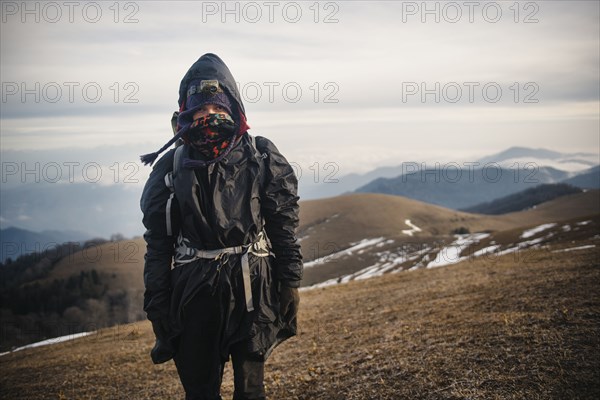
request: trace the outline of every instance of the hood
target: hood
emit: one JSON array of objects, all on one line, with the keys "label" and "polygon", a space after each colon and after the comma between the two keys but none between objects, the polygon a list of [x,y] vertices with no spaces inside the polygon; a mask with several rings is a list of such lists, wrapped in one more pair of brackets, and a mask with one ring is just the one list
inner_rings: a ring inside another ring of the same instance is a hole
[{"label": "hood", "polygon": [[[234,78],[229,69],[222,59],[216,55],[211,53],[207,53],[200,57],[189,69],[183,78],[180,84],[178,102],[180,110],[183,110],[184,103],[186,99],[187,91],[190,82],[197,80],[218,80],[220,84],[230,97],[240,113],[245,117],[245,109]],[[236,112],[232,110],[236,115]]]}]

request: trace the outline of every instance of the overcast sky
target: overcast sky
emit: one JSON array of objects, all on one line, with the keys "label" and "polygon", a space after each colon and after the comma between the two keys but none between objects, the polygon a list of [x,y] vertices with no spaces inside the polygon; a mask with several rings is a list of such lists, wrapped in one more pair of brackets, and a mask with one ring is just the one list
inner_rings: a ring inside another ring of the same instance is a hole
[{"label": "overcast sky", "polygon": [[[289,159],[304,166],[335,161],[341,175],[405,161],[474,159],[515,146],[541,147],[565,152],[599,152],[599,36],[599,1],[476,2],[390,2],[343,1],[323,2],[228,2],[183,2],[149,1],[121,2],[19,2],[2,1],[1,50],[2,109],[0,122],[2,151],[13,154],[45,154],[59,162],[76,153],[68,148],[85,147],[87,157],[109,165],[111,159],[137,161],[137,155],[154,151],[170,138],[170,115],[177,107],[178,84],[186,71],[203,53],[215,52],[228,64],[242,91],[252,134],[270,137]],[[120,151],[106,146],[122,146]]]}]

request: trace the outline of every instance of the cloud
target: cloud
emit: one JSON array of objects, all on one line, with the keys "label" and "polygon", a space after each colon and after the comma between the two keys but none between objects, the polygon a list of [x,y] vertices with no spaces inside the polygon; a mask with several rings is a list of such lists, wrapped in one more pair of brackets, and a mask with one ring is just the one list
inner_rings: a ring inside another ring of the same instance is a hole
[{"label": "cloud", "polygon": [[[204,52],[216,52],[228,63],[241,88],[253,133],[271,136],[300,159],[326,142],[329,149],[346,149],[343,157],[373,159],[360,153],[365,132],[392,147],[427,150],[421,140],[427,138],[429,151],[442,153],[449,147],[463,153],[497,151],[515,145],[527,145],[542,140],[548,147],[584,150],[597,143],[599,42],[598,2],[540,2],[518,3],[519,16],[510,2],[494,2],[502,7],[502,19],[492,24],[483,17],[481,3],[470,22],[465,4],[457,2],[463,17],[454,24],[446,2],[431,2],[426,7],[438,7],[438,23],[435,14],[423,13],[424,2],[353,2],[299,3],[302,18],[292,23],[293,3],[278,2],[269,20],[267,5],[258,2],[262,17],[254,24],[250,3],[194,2],[155,2],[120,3],[117,23],[110,3],[99,3],[103,18],[97,23],[86,22],[78,8],[73,24],[62,20],[56,23],[22,23],[15,17],[2,24],[0,53],[3,85],[16,83],[19,91],[3,100],[0,120],[3,149],[24,150],[98,146],[108,143],[137,145],[150,152],[170,137],[169,116],[176,108],[179,81],[190,65]],[[498,103],[487,100],[481,91],[487,84],[500,86],[502,95]],[[469,100],[467,84],[477,83],[474,101]],[[452,103],[452,88],[463,89],[459,102]],[[415,84],[420,91],[407,97],[405,90]],[[57,86],[63,90],[60,100],[53,102]],[[418,13],[409,14],[407,7],[417,5]],[[527,16],[539,20],[535,23],[522,23]],[[127,16],[138,21],[130,24],[122,23]],[[98,100],[93,96],[98,86],[102,94]],[[33,93],[22,95],[22,84]],[[529,96],[539,103],[524,103]],[[323,23],[328,16],[335,23]],[[424,89],[436,92],[423,95]],[[378,159],[390,159],[383,153]]]}]

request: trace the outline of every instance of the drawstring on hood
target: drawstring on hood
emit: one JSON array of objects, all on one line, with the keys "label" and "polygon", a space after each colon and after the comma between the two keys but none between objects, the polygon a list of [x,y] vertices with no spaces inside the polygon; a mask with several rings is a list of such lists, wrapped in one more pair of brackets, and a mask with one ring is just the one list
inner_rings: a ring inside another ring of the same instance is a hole
[{"label": "drawstring on hood", "polygon": [[232,135],[231,139],[223,150],[217,157],[205,161],[184,159],[183,166],[189,168],[195,168],[205,166],[220,161],[233,149],[250,127],[248,126],[245,114],[245,110],[234,78],[227,66],[216,54],[208,53],[200,57],[189,69],[180,83],[179,94],[179,115],[177,119],[176,134],[162,147],[158,151],[140,156],[143,165],[152,165],[159,155],[181,138],[188,142],[187,136],[190,132],[193,121],[193,114],[202,106],[206,104],[217,104],[228,110],[236,128]]}]

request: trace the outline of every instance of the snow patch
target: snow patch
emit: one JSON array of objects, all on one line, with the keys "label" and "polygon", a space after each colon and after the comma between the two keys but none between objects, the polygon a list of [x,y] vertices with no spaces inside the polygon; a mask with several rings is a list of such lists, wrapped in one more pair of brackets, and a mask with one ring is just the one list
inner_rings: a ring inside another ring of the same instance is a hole
[{"label": "snow patch", "polygon": [[380,237],[381,238],[368,239],[364,239],[358,242],[351,243],[351,247],[343,250],[317,259],[306,263],[304,263],[304,268],[310,268],[330,261],[345,256],[350,256],[353,252],[357,251],[376,245],[384,240],[386,238]]},{"label": "snow patch", "polygon": [[552,251],[553,253],[566,252],[574,251],[592,248],[597,247],[594,245],[583,245],[585,246],[580,246],[571,248],[561,249]]},{"label": "snow patch", "polygon": [[59,337],[48,339],[23,346],[19,347],[7,352],[0,353],[0,356],[30,348],[32,348],[44,346],[63,342],[76,339],[82,337],[90,335],[96,333],[96,330],[91,332],[85,332],[67,335]]},{"label": "snow patch", "polygon": [[507,249],[502,250],[497,253],[496,252],[497,256],[501,256],[507,254],[513,253],[519,250],[521,248],[518,246],[514,246],[516,247],[505,248]]},{"label": "snow patch", "polygon": [[405,222],[405,224],[412,228],[409,230],[402,230],[402,234],[403,233],[409,236],[413,236],[414,232],[415,233],[423,231],[417,226],[413,224],[410,220],[411,219],[406,219]]},{"label": "snow patch", "polygon": [[395,252],[391,251],[378,252],[379,259],[376,263],[351,274],[332,279],[301,289],[302,290],[309,290],[321,288],[339,284],[344,284],[354,280],[363,280],[382,275],[387,272],[394,273],[402,271],[400,265],[408,261],[412,261],[422,257],[432,250],[429,246],[412,252],[407,252],[405,249],[401,248]]},{"label": "snow patch", "polygon": [[476,257],[488,254],[493,253],[498,249],[500,248],[500,245],[492,245],[481,249],[477,251],[472,254],[472,257]]},{"label": "snow patch", "polygon": [[436,256],[434,260],[428,263],[426,268],[434,268],[457,263],[468,258],[459,256],[463,250],[469,246],[478,242],[490,236],[488,233],[478,233],[478,234],[466,235],[456,235],[457,239],[448,246],[441,249]]},{"label": "snow patch", "polygon": [[520,238],[528,238],[533,236],[543,231],[551,228],[557,225],[556,223],[546,223],[548,224],[544,224],[537,226],[537,227],[526,230],[521,234]]},{"label": "snow patch", "polygon": [[381,242],[376,245],[376,247],[382,247],[386,245],[389,245],[394,243],[394,240],[393,239],[389,239],[389,240],[384,241],[386,242]]}]

